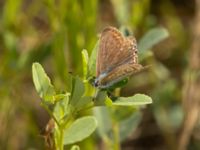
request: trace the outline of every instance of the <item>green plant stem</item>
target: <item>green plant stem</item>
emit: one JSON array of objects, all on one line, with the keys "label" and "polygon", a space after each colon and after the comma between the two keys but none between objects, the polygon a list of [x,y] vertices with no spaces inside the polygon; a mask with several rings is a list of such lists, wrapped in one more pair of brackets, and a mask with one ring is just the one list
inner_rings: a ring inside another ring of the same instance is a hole
[{"label": "green plant stem", "polygon": [[63,150],[64,148],[64,129],[61,125],[59,128],[58,126],[55,130],[55,134],[57,135],[54,136],[55,144],[55,150]]},{"label": "green plant stem", "polygon": [[97,88],[95,88],[95,92],[93,98],[96,99],[98,95],[101,90]]},{"label": "green plant stem", "polygon": [[70,120],[74,117],[71,117],[75,114],[72,112],[71,112],[65,121],[65,122],[62,123],[59,127],[59,134],[60,132],[58,142],[59,150],[63,150],[64,148],[64,130],[68,127]]},{"label": "green plant stem", "polygon": [[60,129],[59,127],[60,132],[59,141],[59,150],[63,150],[64,149],[64,145],[63,140],[64,142],[64,130],[62,126]]},{"label": "green plant stem", "polygon": [[60,125],[58,121],[55,117],[54,115],[48,107],[43,103],[41,103],[42,107],[46,110],[56,123],[60,129]]},{"label": "green plant stem", "polygon": [[107,137],[109,136],[105,135],[103,136],[103,140],[105,144],[105,149],[112,149],[112,141]]},{"label": "green plant stem", "polygon": [[119,132],[119,128],[117,124],[115,123],[113,127],[113,131],[114,141],[113,146],[113,150],[120,150],[121,148],[120,147],[120,143]]},{"label": "green plant stem", "polygon": [[63,123],[62,125],[64,129],[65,127],[65,130],[68,126],[68,122],[69,123],[72,118],[73,120],[74,113],[70,113],[66,119]]}]

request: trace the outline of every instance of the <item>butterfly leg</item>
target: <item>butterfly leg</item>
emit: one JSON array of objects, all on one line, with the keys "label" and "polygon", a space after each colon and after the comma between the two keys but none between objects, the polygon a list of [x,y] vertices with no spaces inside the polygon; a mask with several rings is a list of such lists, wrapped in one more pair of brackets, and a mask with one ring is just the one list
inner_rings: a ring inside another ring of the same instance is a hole
[{"label": "butterfly leg", "polygon": [[113,101],[116,101],[118,97],[114,95],[111,91],[108,90],[107,93],[108,97]]}]

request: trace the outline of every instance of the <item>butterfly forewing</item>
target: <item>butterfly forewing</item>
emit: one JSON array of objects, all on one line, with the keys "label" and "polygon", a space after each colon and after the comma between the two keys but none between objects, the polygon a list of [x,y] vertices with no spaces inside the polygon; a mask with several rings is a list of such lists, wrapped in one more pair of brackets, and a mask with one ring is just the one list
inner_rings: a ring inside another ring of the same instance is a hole
[{"label": "butterfly forewing", "polygon": [[[138,64],[137,59],[137,48],[136,41],[134,37],[124,37],[116,28],[112,27],[106,27],[108,28],[104,29],[101,35],[97,59],[97,68],[96,72],[97,76],[97,80],[99,83],[98,87],[108,86],[113,83],[121,79],[125,76],[131,75],[131,74],[135,72],[142,66]],[[105,77],[100,77],[103,73]]]},{"label": "butterfly forewing", "polygon": [[112,27],[109,27],[104,29],[101,35],[100,40],[98,55],[97,62],[97,75],[98,77],[100,73],[108,71],[108,70],[114,66],[116,62],[119,62],[118,58],[116,59],[117,56],[119,56],[118,50],[122,49],[122,44],[123,46],[124,39],[120,32],[116,29]]}]

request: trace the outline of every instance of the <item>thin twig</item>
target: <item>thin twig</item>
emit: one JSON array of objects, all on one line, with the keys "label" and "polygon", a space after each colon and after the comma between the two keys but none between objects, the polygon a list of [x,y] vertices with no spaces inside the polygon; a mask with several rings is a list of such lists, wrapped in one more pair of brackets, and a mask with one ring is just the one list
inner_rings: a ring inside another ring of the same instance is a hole
[{"label": "thin twig", "polygon": [[193,130],[197,122],[199,116],[200,108],[200,91],[199,93],[200,85],[200,78],[199,74],[200,66],[200,45],[199,41],[200,37],[200,0],[196,0],[196,13],[195,20],[193,28],[193,40],[190,51],[190,57],[188,70],[187,72],[183,90],[183,103],[185,110],[185,116],[180,135],[178,147],[178,150],[186,150],[188,146],[190,139],[191,135],[192,137]]}]

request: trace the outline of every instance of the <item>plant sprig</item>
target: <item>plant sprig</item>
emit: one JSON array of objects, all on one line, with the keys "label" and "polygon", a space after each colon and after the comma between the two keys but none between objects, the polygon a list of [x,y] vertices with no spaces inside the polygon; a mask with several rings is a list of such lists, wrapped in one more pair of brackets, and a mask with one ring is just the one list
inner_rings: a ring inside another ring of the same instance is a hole
[{"label": "plant sprig", "polygon": [[[50,78],[48,77],[43,68],[39,63],[33,63],[32,67],[32,71],[33,81],[36,89],[41,99],[42,99],[41,104],[49,114],[51,118],[55,121],[56,125],[54,130],[54,134],[55,150],[63,150],[65,145],[74,144],[85,139],[93,133],[97,127],[97,124],[99,124],[98,130],[100,130],[100,133],[108,143],[110,142],[109,137],[107,134],[108,130],[111,130],[111,125],[107,125],[108,128],[103,127],[102,118],[107,118],[106,124],[111,124],[109,115],[109,111],[101,110],[100,108],[96,108],[94,116],[84,116],[77,119],[77,114],[81,111],[88,109],[94,108],[98,106],[109,106],[107,107],[116,106],[135,106],[148,104],[152,103],[152,99],[148,96],[143,94],[136,94],[130,97],[119,97],[113,102],[107,95],[107,90],[100,90],[94,98],[95,89],[88,80],[94,78],[95,72],[96,57],[98,46],[98,41],[95,47],[92,52],[91,56],[89,57],[86,49],[82,51],[83,67],[83,77],[81,78],[77,76],[71,76],[72,80],[67,86],[71,87],[72,91],[65,91],[65,93],[56,93],[55,88],[51,82]],[[162,40],[168,36],[168,34],[166,30],[162,28],[152,29],[148,34],[146,34],[139,43],[139,49],[141,49],[144,58],[148,56],[144,53],[146,49],[150,49],[154,45]],[[121,128],[116,127],[117,131],[117,134],[122,134],[123,139],[128,135],[127,131],[121,133]],[[127,121],[129,123],[135,121],[139,121],[131,114],[131,118],[121,124],[127,125]],[[70,150],[79,149],[78,145],[74,145]],[[125,85],[128,81],[116,85],[120,87]],[[115,133],[115,137],[120,136]],[[155,40],[151,41],[152,36]],[[137,119],[139,115],[137,113],[136,117]],[[120,143],[116,143],[114,147]],[[115,138],[119,140],[119,138]]]}]

